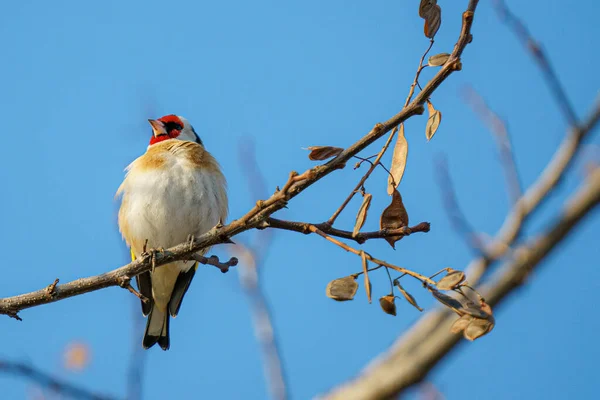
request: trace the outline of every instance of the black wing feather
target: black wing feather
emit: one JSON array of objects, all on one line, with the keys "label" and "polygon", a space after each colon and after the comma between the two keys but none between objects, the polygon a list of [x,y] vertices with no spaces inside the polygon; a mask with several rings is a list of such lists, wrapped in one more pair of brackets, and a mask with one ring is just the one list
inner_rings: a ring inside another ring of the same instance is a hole
[{"label": "black wing feather", "polygon": [[139,292],[150,301],[146,303],[141,300],[142,311],[144,316],[148,316],[151,310],[153,297],[152,296],[152,285],[150,271],[142,273],[136,276],[136,281]]},{"label": "black wing feather", "polygon": [[196,263],[186,272],[181,272],[178,277],[174,287],[169,304],[169,312],[171,316],[176,317],[179,311],[184,296],[188,289],[193,278],[195,274],[198,263]]}]

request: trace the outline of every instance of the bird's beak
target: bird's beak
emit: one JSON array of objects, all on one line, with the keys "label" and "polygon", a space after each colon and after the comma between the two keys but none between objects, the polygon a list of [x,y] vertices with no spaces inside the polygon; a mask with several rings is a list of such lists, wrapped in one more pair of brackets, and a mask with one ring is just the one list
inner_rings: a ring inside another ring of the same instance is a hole
[{"label": "bird's beak", "polygon": [[152,128],[154,136],[157,137],[163,135],[168,135],[168,134],[164,125],[161,121],[151,119],[147,119],[150,124]]}]

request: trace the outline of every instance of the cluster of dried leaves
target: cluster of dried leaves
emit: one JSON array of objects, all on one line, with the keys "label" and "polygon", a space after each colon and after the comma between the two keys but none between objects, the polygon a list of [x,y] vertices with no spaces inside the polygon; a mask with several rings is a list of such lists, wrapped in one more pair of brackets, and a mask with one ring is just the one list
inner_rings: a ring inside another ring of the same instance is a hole
[{"label": "cluster of dried leaves", "polygon": [[[466,339],[473,340],[484,335],[494,328],[494,320],[490,306],[465,281],[464,272],[446,268],[431,277],[427,277],[411,273],[411,276],[421,281],[423,285],[437,300],[457,313],[460,317],[452,327],[452,332],[462,332]],[[356,157],[361,160],[356,164],[355,170],[364,162],[370,163],[372,167],[356,188],[364,197],[356,215],[353,236],[357,236],[365,223],[373,197],[372,193],[367,193],[364,184],[374,167],[380,166],[388,172],[387,185],[387,193],[392,196],[391,203],[383,211],[380,217],[380,229],[384,231],[407,227],[409,222],[409,217],[398,188],[405,172],[408,153],[408,142],[405,136],[404,124],[400,124],[392,133],[390,139],[397,133],[390,170],[386,169],[379,161],[387,149],[388,141],[379,154],[366,158]],[[337,301],[347,301],[353,299],[358,289],[357,279],[362,273],[368,300],[370,303],[372,288],[368,272],[383,268],[387,269],[392,291],[378,300],[382,310],[389,315],[396,315],[396,299],[402,298],[395,294],[395,289],[414,307],[422,311],[415,299],[401,284],[401,279],[406,273],[392,280],[388,266],[379,264],[369,269],[367,254],[361,250],[362,271],[330,282],[326,289],[326,295]],[[418,80],[421,71],[426,67],[441,67],[447,63],[450,53],[440,53],[429,57],[427,63],[423,64],[425,57],[433,45],[433,39],[441,24],[441,9],[436,0],[421,0],[419,8],[419,16],[425,20],[424,35],[431,39],[429,47],[423,56],[405,106],[409,104],[416,86],[420,87]],[[425,129],[425,134],[427,141],[431,140],[437,131],[441,122],[442,113],[434,107],[429,98],[427,102],[428,118]],[[329,146],[311,146],[309,159],[319,161],[335,157],[344,151],[344,148]],[[396,242],[404,236],[387,236],[383,238],[395,249]],[[472,300],[464,293],[463,288],[468,288],[477,295],[479,304]],[[431,279],[442,272],[446,273],[437,283]],[[458,298],[440,292],[449,291],[455,294]],[[375,162],[369,160],[376,157]]]},{"label": "cluster of dried leaves", "polygon": [[[449,268],[445,268],[422,283],[435,299],[458,314],[460,318],[456,320],[451,329],[454,334],[462,332],[465,338],[472,341],[488,333],[494,328],[495,322],[491,308],[479,294],[469,286],[465,279],[464,272]],[[366,262],[363,262],[363,271],[329,282],[326,288],[326,295],[337,301],[348,301],[353,299],[357,292],[359,285],[356,280],[361,274],[365,274],[365,282],[367,294],[370,300],[372,289],[368,277],[368,272],[384,266],[379,266],[368,270]],[[401,276],[392,280],[392,292],[379,298],[380,307],[385,313],[393,316],[397,316],[396,299],[402,299],[394,293],[397,289],[404,299],[419,311],[423,311],[414,298],[401,284]],[[477,302],[472,300],[465,292],[465,288],[477,295]],[[435,282],[430,279],[443,272],[447,272],[441,279]],[[454,293],[457,298],[441,292],[448,291]]]}]

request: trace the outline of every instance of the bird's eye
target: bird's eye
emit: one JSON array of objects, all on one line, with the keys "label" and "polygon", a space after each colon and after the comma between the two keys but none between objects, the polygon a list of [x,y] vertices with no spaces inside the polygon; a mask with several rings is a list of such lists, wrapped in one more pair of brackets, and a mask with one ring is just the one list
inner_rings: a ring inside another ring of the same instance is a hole
[{"label": "bird's eye", "polygon": [[177,123],[174,122],[170,122],[165,125],[167,132],[171,132],[172,130],[176,130],[180,131],[183,130],[183,126]]}]

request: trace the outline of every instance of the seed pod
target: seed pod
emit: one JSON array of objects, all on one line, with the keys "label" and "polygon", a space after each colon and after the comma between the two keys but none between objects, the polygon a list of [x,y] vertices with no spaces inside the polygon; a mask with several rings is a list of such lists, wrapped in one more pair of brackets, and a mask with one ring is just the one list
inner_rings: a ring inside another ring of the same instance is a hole
[{"label": "seed pod", "polygon": [[387,314],[391,315],[396,316],[396,310],[395,299],[394,295],[390,294],[382,297],[379,299],[380,305],[383,311]]},{"label": "seed pod", "polygon": [[[381,215],[380,222],[380,229],[395,229],[407,226],[409,221],[407,212],[405,208],[400,194],[398,190],[394,190],[391,204],[385,209]],[[391,236],[384,239],[395,249],[395,242],[401,239],[403,236]]]},{"label": "seed pod", "polygon": [[340,278],[336,279],[329,282],[326,288],[326,293],[327,297],[331,298],[337,301],[347,301],[353,299],[358,289],[358,285],[353,276],[346,276],[348,277]]}]

